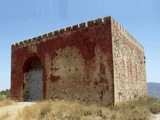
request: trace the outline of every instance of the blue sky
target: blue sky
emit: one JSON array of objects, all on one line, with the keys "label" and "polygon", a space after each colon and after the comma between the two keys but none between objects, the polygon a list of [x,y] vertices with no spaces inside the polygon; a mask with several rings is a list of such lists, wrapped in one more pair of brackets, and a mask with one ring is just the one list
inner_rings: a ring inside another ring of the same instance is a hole
[{"label": "blue sky", "polygon": [[27,39],[55,30],[91,20],[104,17],[105,16],[111,16],[117,21],[132,35],[136,38],[138,42],[144,46],[146,57],[147,79],[148,82],[160,82],[160,20],[160,0],[99,0],[0,0],[0,77],[0,90],[2,90],[10,88],[10,82],[11,44]]}]

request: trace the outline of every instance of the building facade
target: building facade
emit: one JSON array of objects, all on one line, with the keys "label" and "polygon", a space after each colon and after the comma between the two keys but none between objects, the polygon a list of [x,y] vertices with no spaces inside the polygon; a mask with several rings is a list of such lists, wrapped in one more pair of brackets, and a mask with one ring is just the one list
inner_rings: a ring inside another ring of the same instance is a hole
[{"label": "building facade", "polygon": [[11,98],[20,101],[30,101],[44,99],[50,99],[77,100],[87,104],[90,103],[96,103],[104,106],[109,105],[114,105],[120,102],[124,102],[142,96],[147,96],[147,91],[145,61],[144,49],[129,33],[112,18],[110,16],[98,19],[63,29],[45,34],[34,38],[17,43],[12,45],[11,77]]}]

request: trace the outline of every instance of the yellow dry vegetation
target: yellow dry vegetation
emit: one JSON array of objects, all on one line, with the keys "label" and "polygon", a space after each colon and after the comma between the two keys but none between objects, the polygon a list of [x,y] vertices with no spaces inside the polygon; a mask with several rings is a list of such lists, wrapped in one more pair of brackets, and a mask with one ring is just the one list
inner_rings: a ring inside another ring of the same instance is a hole
[{"label": "yellow dry vegetation", "polygon": [[0,107],[9,106],[7,105],[12,105],[14,103],[11,99],[7,98],[0,97]]},{"label": "yellow dry vegetation", "polygon": [[84,105],[76,101],[75,102],[63,101],[64,100],[58,101],[50,101],[52,100],[46,101],[38,102],[34,105],[25,107],[19,114],[17,118],[17,120],[148,120],[150,111],[151,112],[156,114],[160,112],[160,100],[153,98],[138,98],[140,99],[136,100],[125,103],[110,107],[104,107],[96,105]]},{"label": "yellow dry vegetation", "polygon": [[[17,114],[16,120],[148,120],[149,118],[150,113],[155,114],[156,114],[160,113],[160,100],[155,98],[146,97],[144,98],[139,98],[139,99],[120,104],[115,106],[105,107],[93,104],[87,105],[81,104],[80,102],[76,101],[70,101],[58,100],[54,101],[50,100],[37,102],[34,104],[30,106],[28,106],[18,112]],[[0,97],[0,107],[11,105],[16,102],[9,99],[4,98]],[[8,118],[9,114],[7,113],[0,117],[1,120]]]}]

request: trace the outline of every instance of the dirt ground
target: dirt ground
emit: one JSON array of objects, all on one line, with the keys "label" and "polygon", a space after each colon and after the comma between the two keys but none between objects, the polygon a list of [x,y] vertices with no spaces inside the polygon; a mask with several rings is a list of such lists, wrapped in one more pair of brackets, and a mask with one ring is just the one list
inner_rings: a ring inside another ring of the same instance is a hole
[{"label": "dirt ground", "polygon": [[29,106],[35,103],[31,102],[18,102],[20,103],[16,103],[12,105],[3,107],[0,108],[0,120],[15,120],[18,114],[24,107]]},{"label": "dirt ground", "polygon": [[160,114],[150,114],[149,120],[160,120]]},{"label": "dirt ground", "polygon": [[[16,120],[16,118],[18,114],[21,110],[23,110],[24,107],[29,106],[35,104],[34,102],[18,102],[20,103],[16,103],[12,105],[3,107],[0,108],[0,120]],[[160,114],[155,114],[157,115],[151,114],[149,115],[149,120],[160,120]]]}]

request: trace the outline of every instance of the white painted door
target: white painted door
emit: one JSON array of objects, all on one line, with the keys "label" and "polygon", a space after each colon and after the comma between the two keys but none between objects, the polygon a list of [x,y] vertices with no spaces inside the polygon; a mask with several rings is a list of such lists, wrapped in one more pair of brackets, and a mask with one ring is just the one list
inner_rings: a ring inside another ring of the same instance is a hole
[{"label": "white painted door", "polygon": [[28,76],[28,101],[41,100],[43,99],[43,70],[41,69],[32,69],[34,70],[30,70]]}]

